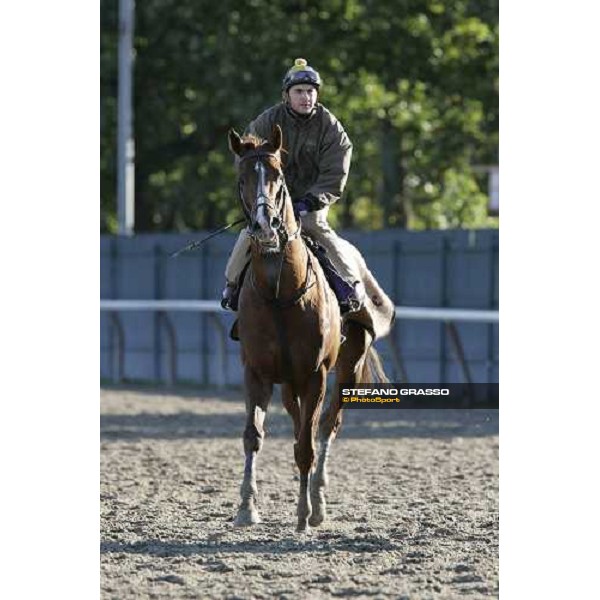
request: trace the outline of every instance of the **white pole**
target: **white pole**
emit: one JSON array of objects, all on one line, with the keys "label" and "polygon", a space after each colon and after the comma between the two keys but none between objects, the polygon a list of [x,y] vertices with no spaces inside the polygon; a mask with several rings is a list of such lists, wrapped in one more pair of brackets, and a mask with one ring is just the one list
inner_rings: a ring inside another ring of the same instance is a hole
[{"label": "white pole", "polygon": [[119,0],[119,16],[118,89],[118,138],[117,161],[117,193],[118,215],[118,235],[132,235],[134,230],[134,168],[135,150],[132,125],[133,121],[132,95],[133,41],[135,0]]}]

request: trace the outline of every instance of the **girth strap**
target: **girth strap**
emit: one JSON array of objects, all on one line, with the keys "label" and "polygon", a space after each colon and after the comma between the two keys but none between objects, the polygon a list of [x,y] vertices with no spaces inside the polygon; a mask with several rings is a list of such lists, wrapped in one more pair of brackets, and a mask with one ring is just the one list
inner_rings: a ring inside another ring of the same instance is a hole
[{"label": "girth strap", "polygon": [[[303,284],[289,299],[279,299],[279,276],[278,279],[278,284],[275,296],[271,298],[264,296],[258,288],[255,280],[254,271],[251,271],[251,275],[250,279],[254,290],[259,297],[266,303],[277,309],[285,309],[290,308],[297,304],[307,291],[315,285],[317,281],[311,259],[310,252],[306,249],[307,255],[306,276]],[[311,283],[311,272],[313,275]]]}]

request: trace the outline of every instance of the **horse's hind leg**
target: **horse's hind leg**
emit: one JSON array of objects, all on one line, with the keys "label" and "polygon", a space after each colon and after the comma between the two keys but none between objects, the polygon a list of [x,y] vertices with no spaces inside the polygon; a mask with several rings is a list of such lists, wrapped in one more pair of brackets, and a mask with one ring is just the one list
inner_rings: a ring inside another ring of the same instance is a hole
[{"label": "horse's hind leg", "polygon": [[287,384],[282,384],[282,401],[285,408],[292,418],[294,427],[294,436],[296,442],[298,439],[300,428],[300,410],[299,397],[293,393],[291,385]]},{"label": "horse's hind leg", "polygon": [[241,502],[235,523],[236,527],[260,523],[260,519],[256,504],[258,493],[256,482],[256,457],[262,446],[264,438],[264,421],[269,402],[272,394],[272,383],[260,378],[247,366],[245,370],[246,404],[247,420],[243,438],[244,442],[245,458],[244,476],[240,491]]},{"label": "horse's hind leg", "polygon": [[343,413],[341,399],[338,393],[339,384],[347,384],[352,386],[360,382],[367,383],[361,380],[361,376],[368,351],[372,341],[372,337],[367,330],[358,324],[351,321],[346,324],[346,341],[341,347],[336,366],[336,377],[335,388],[326,411],[322,415],[320,423],[320,438],[321,442],[334,439],[341,426]]},{"label": "horse's hind leg", "polygon": [[341,399],[338,394],[339,384],[346,384],[353,385],[359,382],[368,350],[372,340],[370,334],[362,327],[349,321],[346,332],[347,338],[341,348],[336,367],[336,384],[329,405],[323,414],[320,423],[320,448],[316,468],[311,480],[311,498],[313,506],[313,513],[309,523],[314,526],[321,524],[326,517],[326,504],[324,490],[328,484],[327,463],[331,445],[337,434],[341,425],[343,413]]},{"label": "horse's hind leg", "polygon": [[300,427],[298,438],[294,446],[296,463],[300,472],[300,491],[297,510],[298,522],[297,530],[302,533],[307,531],[312,508],[309,496],[309,475],[314,462],[315,452],[315,437],[318,427],[318,419],[326,388],[326,367],[322,367],[311,375],[304,392],[301,394]]}]

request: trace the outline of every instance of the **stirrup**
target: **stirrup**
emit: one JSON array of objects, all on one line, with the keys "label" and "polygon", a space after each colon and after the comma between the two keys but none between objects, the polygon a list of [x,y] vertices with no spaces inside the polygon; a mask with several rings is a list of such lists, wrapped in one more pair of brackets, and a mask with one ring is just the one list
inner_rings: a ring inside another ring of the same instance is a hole
[{"label": "stirrup", "polygon": [[355,281],[353,284],[354,292],[349,294],[344,300],[340,301],[340,308],[341,314],[356,312],[360,310],[363,307],[366,294],[363,283],[359,281]]},{"label": "stirrup", "polygon": [[347,299],[339,302],[341,316],[342,315],[359,311],[362,307],[362,303],[358,299],[351,297]]},{"label": "stirrup", "polygon": [[236,289],[234,286],[227,284],[222,293],[221,303],[221,307],[225,310],[233,311],[234,313],[237,309],[236,297]]}]

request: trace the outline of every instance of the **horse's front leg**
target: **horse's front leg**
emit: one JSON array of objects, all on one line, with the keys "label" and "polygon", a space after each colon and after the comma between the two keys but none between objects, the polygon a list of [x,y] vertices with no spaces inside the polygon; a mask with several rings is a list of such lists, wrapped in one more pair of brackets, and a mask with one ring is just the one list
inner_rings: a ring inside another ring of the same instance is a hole
[{"label": "horse's front leg", "polygon": [[259,514],[256,506],[258,494],[256,479],[256,457],[262,446],[264,438],[264,421],[272,393],[273,385],[271,381],[267,381],[258,376],[250,367],[245,367],[246,406],[247,419],[243,437],[244,443],[245,459],[244,476],[240,491],[241,502],[235,523],[236,526],[252,525],[260,522]]},{"label": "horse's front leg", "polygon": [[319,453],[316,466],[310,482],[310,492],[312,507],[312,513],[308,523],[314,527],[322,524],[326,517],[326,505],[325,490],[328,484],[327,463],[332,439],[321,439]]},{"label": "horse's front leg", "polygon": [[300,472],[300,491],[297,511],[298,521],[297,531],[302,532],[307,532],[312,508],[309,496],[309,476],[314,462],[315,452],[315,439],[321,407],[324,398],[326,386],[326,369],[322,366],[321,369],[311,375],[304,392],[301,394],[300,423],[299,435],[294,448],[296,462]]}]

